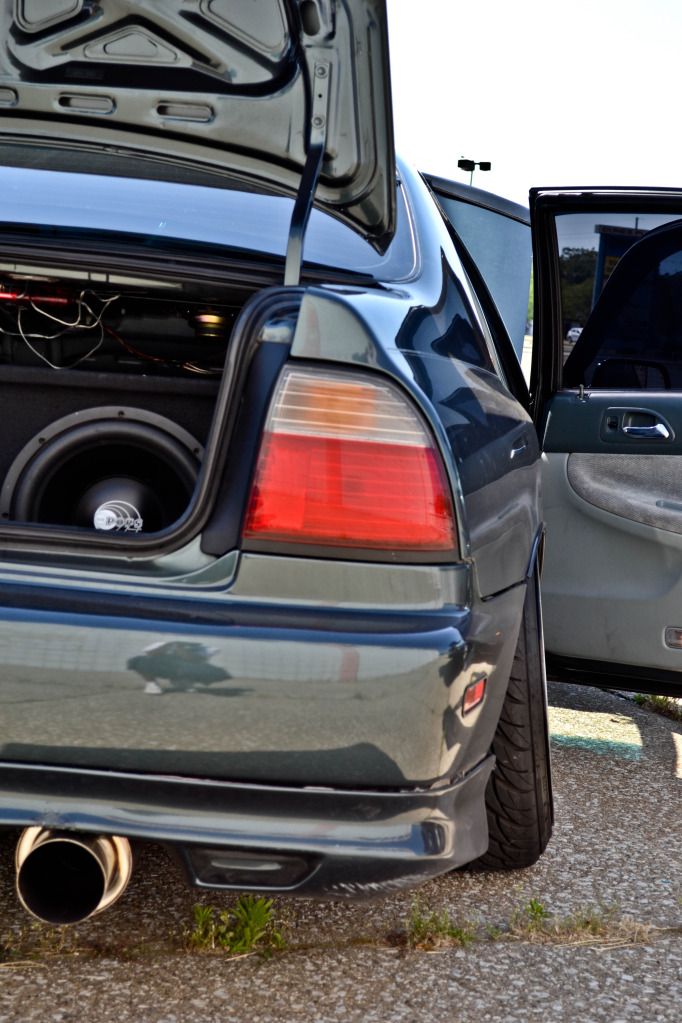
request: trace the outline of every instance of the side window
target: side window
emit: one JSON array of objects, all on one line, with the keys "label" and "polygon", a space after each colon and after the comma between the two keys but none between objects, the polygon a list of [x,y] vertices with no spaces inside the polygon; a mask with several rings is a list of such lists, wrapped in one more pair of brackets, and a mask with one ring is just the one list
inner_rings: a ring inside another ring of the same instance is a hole
[{"label": "side window", "polygon": [[444,183],[433,180],[432,185],[445,215],[476,265],[499,312],[520,361],[523,353],[524,339],[528,333],[528,300],[531,272],[531,237],[528,211],[524,208],[494,195],[454,183],[448,183],[449,189],[445,190]]},{"label": "side window", "polygon": [[646,212],[637,209],[613,210],[559,214],[555,219],[561,301],[563,348],[563,386],[583,386],[593,389],[617,389],[654,390],[682,387],[677,364],[682,362],[679,304],[676,293],[682,267],[682,222],[677,214]]},{"label": "side window", "polygon": [[[682,389],[682,221],[678,220],[635,237],[620,256],[613,256],[610,265],[598,251],[594,264],[594,273],[589,283],[592,293],[583,328],[564,343],[565,359],[563,381],[566,386],[583,386],[593,389],[624,389],[643,390]],[[562,296],[566,310],[566,292],[571,286],[562,276]]]}]

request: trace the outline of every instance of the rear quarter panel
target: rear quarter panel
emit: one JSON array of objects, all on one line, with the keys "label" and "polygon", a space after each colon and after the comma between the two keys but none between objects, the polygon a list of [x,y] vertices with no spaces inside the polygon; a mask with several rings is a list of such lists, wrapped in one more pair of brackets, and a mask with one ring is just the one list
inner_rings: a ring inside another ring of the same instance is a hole
[{"label": "rear quarter panel", "polygon": [[485,598],[524,581],[540,520],[540,453],[533,422],[506,387],[489,352],[494,344],[439,212],[421,179],[402,167],[419,253],[417,273],[409,280],[372,290],[318,287],[309,289],[304,296],[291,354],[295,357],[352,364],[388,373],[408,391],[420,407],[436,437],[451,479],[457,506],[462,554],[473,561],[479,595]]}]

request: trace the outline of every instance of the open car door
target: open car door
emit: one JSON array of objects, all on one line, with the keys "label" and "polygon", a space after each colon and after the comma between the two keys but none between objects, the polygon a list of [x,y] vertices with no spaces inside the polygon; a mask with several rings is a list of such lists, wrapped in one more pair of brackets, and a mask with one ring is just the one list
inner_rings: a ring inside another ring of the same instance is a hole
[{"label": "open car door", "polygon": [[542,583],[548,672],[552,677],[651,692],[682,693],[682,191],[618,189],[560,190],[538,189],[530,193],[534,244],[536,313],[532,392],[535,415],[543,446],[543,498],[547,537]]}]

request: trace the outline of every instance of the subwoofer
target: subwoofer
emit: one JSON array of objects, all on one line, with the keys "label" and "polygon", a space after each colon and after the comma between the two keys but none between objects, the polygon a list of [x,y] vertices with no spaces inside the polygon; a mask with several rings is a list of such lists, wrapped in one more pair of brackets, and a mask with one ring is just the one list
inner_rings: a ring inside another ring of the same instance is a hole
[{"label": "subwoofer", "polygon": [[147,410],[122,406],[106,406],[81,410],[54,421],[33,437],[13,459],[0,494],[0,512],[4,520],[80,527],[120,533],[156,532],[169,526],[182,515],[191,500],[203,454],[202,446],[182,427],[165,417]]}]

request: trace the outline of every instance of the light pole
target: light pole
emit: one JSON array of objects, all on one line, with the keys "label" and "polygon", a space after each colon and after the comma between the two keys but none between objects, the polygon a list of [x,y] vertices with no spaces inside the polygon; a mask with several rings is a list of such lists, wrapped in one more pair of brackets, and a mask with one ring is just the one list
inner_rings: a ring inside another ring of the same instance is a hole
[{"label": "light pole", "polygon": [[471,186],[473,179],[473,174],[476,167],[477,167],[482,171],[491,171],[491,161],[475,161],[468,159],[460,158],[457,165],[459,169],[461,169],[470,173],[470,179],[469,183]]}]

